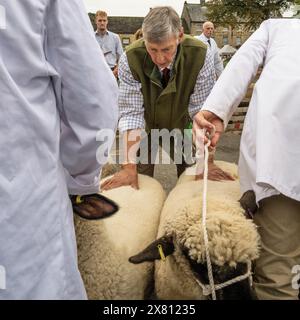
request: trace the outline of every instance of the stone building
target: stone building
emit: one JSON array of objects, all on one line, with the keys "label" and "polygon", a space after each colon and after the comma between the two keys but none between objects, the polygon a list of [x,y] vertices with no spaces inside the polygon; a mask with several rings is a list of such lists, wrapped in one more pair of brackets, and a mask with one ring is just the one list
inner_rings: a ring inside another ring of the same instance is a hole
[{"label": "stone building", "polygon": [[[207,7],[205,5],[205,0],[200,0],[199,4],[190,4],[185,1],[181,17],[183,21],[183,25],[186,33],[193,35],[200,35],[202,32],[202,26],[205,21],[207,21],[206,15],[207,11]],[[242,29],[242,25],[234,29],[229,26],[224,26],[218,25],[216,21],[212,21],[216,27],[214,38],[216,41],[219,48],[221,48],[225,45],[228,44],[234,47],[238,47],[247,40],[250,35],[250,33]]]},{"label": "stone building", "polygon": [[[136,31],[140,28],[141,28],[144,17],[127,17],[113,16],[109,16],[108,19],[108,30],[113,32],[119,35],[121,39],[122,44],[124,48],[128,45],[134,41],[134,35]],[[95,14],[89,12],[89,16],[91,21],[94,28],[94,30],[96,30],[96,26],[94,22]]]},{"label": "stone building", "polygon": [[[207,8],[205,5],[205,0],[200,0],[198,4],[190,4],[185,1],[181,17],[183,27],[185,33],[193,35],[200,35],[202,31],[202,25],[207,20],[206,16]],[[131,17],[109,16],[108,19],[108,30],[119,34],[124,48],[129,44],[133,42],[135,33],[141,26],[143,21],[143,17]],[[247,40],[251,33],[244,31],[238,27],[233,30],[230,26],[218,26],[217,21],[211,21],[215,24],[216,28],[214,37],[219,48],[221,48],[225,45],[228,44],[234,47],[238,47]],[[96,29],[94,21],[95,13],[89,13],[89,16],[93,25],[94,29]]]}]

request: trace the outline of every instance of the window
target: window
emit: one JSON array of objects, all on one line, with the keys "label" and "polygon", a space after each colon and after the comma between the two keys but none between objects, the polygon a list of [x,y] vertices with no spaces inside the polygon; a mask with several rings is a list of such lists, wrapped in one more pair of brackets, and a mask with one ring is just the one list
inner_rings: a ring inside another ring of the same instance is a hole
[{"label": "window", "polygon": [[241,37],[236,37],[236,46],[240,46],[242,43]]},{"label": "window", "polygon": [[223,45],[227,45],[228,43],[228,36],[223,36]]},{"label": "window", "polygon": [[126,46],[130,44],[130,38],[122,38],[122,42],[123,46]]}]

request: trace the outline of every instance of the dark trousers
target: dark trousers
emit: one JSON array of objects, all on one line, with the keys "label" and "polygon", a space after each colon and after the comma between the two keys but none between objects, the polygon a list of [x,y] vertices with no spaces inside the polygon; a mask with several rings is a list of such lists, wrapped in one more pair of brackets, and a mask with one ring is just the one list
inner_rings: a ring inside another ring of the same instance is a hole
[{"label": "dark trousers", "polygon": [[[138,173],[146,175],[153,177],[154,173],[154,165],[155,167],[154,161],[159,150],[159,146],[163,148],[161,141],[155,147],[151,146],[151,138],[149,134],[148,136],[142,139],[141,143],[141,147],[138,153],[138,157],[142,157],[139,162],[137,167]],[[178,177],[184,172],[187,167],[191,166],[191,164],[187,164],[184,157],[182,153],[182,145],[179,149],[174,147],[174,141],[171,141],[170,146],[170,150],[164,150],[166,151],[171,151],[167,153],[174,162],[174,159],[178,161],[178,163],[175,163],[177,168],[177,175]],[[144,152],[141,152],[141,148],[145,147]],[[148,148],[143,144],[148,143]]]}]

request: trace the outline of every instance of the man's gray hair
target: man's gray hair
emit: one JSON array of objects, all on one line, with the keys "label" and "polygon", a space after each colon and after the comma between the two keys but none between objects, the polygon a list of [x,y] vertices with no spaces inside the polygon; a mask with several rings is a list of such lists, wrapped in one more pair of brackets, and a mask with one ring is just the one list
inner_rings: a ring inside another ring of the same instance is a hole
[{"label": "man's gray hair", "polygon": [[155,43],[160,43],[173,36],[178,36],[182,29],[181,20],[179,16],[175,10],[171,7],[167,6],[161,6],[157,7],[153,7],[150,11],[146,16],[143,22],[142,29],[144,39],[148,42]]}]

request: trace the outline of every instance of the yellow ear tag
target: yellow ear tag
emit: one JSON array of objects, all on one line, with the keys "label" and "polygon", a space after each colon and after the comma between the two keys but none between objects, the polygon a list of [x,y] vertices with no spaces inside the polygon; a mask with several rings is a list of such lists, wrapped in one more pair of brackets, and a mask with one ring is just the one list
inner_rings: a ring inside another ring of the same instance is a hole
[{"label": "yellow ear tag", "polygon": [[164,254],[163,249],[161,244],[157,245],[158,250],[162,261],[165,261],[166,259],[165,255]]},{"label": "yellow ear tag", "polygon": [[78,196],[77,194],[76,198],[76,202],[75,200],[76,204],[78,204],[85,202],[84,201],[79,194]]}]

